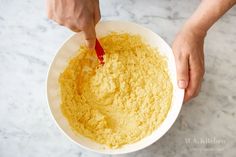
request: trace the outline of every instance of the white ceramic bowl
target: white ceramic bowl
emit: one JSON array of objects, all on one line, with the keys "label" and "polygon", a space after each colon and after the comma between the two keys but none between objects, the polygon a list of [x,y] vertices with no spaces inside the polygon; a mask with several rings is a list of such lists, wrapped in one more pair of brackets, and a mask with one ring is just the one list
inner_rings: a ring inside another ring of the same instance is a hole
[{"label": "white ceramic bowl", "polygon": [[156,141],[164,135],[169,129],[173,124],[177,117],[180,111],[183,102],[184,90],[179,89],[176,84],[176,70],[174,58],[171,48],[168,45],[162,38],[150,30],[139,25],[130,22],[120,21],[103,21],[98,23],[96,27],[96,32],[98,38],[106,35],[111,32],[127,32],[131,34],[136,34],[141,35],[144,41],[145,41],[153,47],[157,47],[163,55],[167,56],[168,63],[168,67],[170,75],[171,80],[173,84],[173,95],[171,107],[166,118],[160,126],[150,135],[135,143],[123,146],[122,148],[116,149],[110,149],[103,145],[97,143],[81,135],[75,133],[71,128],[68,123],[66,119],[63,115],[60,108],[60,100],[58,78],[60,74],[64,70],[67,65],[69,60],[75,55],[81,44],[85,44],[81,34],[75,34],[70,37],[61,47],[57,53],[51,65],[48,73],[47,86],[47,93],[48,103],[52,114],[55,120],[59,127],[65,135],[75,142],[80,146],[86,149],[96,152],[106,154],[120,154],[132,152],[142,149],[150,145]]}]

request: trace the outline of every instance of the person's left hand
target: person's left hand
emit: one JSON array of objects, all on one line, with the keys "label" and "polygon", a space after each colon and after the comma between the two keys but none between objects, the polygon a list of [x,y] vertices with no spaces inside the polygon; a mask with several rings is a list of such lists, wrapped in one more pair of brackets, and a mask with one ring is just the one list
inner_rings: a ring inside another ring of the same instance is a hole
[{"label": "person's left hand", "polygon": [[202,79],[203,81],[203,76],[205,72],[204,67],[204,54],[203,50],[204,40],[206,34],[207,33],[203,31],[193,27],[190,25],[185,25],[182,29],[178,34],[175,39],[172,46],[175,58],[177,70],[177,81],[179,88],[185,89],[184,103],[185,102],[186,102],[193,98],[197,96],[200,90]]}]

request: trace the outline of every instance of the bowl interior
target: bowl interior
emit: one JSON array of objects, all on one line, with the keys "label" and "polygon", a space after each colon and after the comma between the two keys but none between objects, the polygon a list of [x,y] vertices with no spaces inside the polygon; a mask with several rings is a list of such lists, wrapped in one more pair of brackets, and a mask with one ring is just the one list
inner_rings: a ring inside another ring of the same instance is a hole
[{"label": "bowl interior", "polygon": [[103,145],[97,143],[81,135],[74,132],[69,125],[66,119],[63,115],[61,111],[60,106],[59,85],[58,80],[60,73],[64,70],[67,65],[69,60],[75,55],[81,44],[85,44],[81,34],[79,33],[72,36],[65,42],[59,50],[51,64],[48,74],[47,87],[47,91],[48,103],[52,114],[55,120],[59,127],[70,139],[78,144],[82,147],[95,152],[107,154],[119,154],[131,152],[139,150],[148,146],[156,141],[167,132],[172,125],[176,119],[178,115],[181,108],[184,94],[183,90],[178,88],[176,84],[176,73],[174,57],[171,49],[165,41],[159,36],[153,32],[139,25],[133,23],[122,21],[107,21],[105,22],[101,22],[97,24],[96,28],[97,38],[102,37],[112,32],[136,34],[140,35],[143,39],[146,42],[153,47],[158,48],[161,54],[167,57],[169,73],[171,80],[173,84],[173,95],[171,107],[166,118],[160,126],[150,135],[135,143],[123,146],[122,148],[116,149],[110,149]]}]

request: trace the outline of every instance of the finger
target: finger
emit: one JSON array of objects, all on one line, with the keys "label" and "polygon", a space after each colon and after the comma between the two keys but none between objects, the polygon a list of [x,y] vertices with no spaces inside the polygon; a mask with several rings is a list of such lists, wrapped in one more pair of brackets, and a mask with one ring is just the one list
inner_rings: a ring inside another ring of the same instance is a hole
[{"label": "finger", "polygon": [[46,3],[47,17],[50,19],[54,18],[53,17],[53,12],[52,5],[52,1],[51,0],[47,0]]},{"label": "finger", "polygon": [[[193,98],[194,96],[195,98],[198,94],[200,90],[202,79],[203,78],[201,73],[196,69],[191,69],[190,67],[190,74],[189,78],[190,78],[188,87],[187,88],[185,91],[184,103],[185,102],[186,102]],[[191,64],[190,65],[191,67]]]},{"label": "finger", "polygon": [[95,28],[94,24],[89,24],[91,25],[87,25],[89,26],[87,27],[83,30],[84,32],[86,42],[89,49],[93,49],[95,48],[95,44],[96,38]]},{"label": "finger", "polygon": [[197,96],[200,90],[201,86],[201,85],[205,71],[204,68],[204,60],[202,55],[201,57],[201,53],[192,53],[196,55],[192,55],[189,57],[190,75],[190,79],[188,88],[186,89],[185,96],[185,102],[186,102],[192,98]]},{"label": "finger", "polygon": [[48,19],[52,19],[51,20],[53,19],[53,15],[52,11],[47,11],[47,15]]},{"label": "finger", "polygon": [[188,55],[183,54],[178,52],[179,53],[175,53],[176,68],[177,72],[177,81],[179,88],[183,89],[187,88],[189,81],[189,60],[188,62],[189,58]]},{"label": "finger", "polygon": [[55,21],[61,26],[65,26],[64,21],[60,20],[62,19],[54,18],[55,20],[53,21]]}]

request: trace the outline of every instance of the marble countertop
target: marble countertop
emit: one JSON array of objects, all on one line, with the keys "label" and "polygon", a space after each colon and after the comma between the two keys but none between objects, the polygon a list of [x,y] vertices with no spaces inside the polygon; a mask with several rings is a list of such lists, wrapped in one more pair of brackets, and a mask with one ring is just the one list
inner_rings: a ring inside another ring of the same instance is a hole
[{"label": "marble countertop", "polygon": [[[3,157],[65,157],[101,157],[106,156],[87,151],[74,144],[61,133],[52,119],[49,112],[45,92],[45,83],[47,71],[57,49],[66,38],[72,34],[70,31],[50,21],[46,18],[44,1],[38,0],[0,0],[0,111],[0,156]],[[200,95],[195,99],[183,107],[179,117],[167,134],[154,144],[140,151],[134,153],[118,156],[140,157],[144,156],[151,157],[157,156],[162,157],[169,156],[186,157],[190,156],[194,157],[205,156],[212,157],[221,156],[233,157],[236,153],[236,50],[236,6],[221,19],[216,24],[209,32],[205,44],[206,72]],[[190,0],[122,0],[100,0],[101,5],[102,19],[107,20],[121,19],[136,22],[151,29],[160,35],[167,41],[171,43],[175,35],[183,23],[191,14],[197,6],[200,1]]]}]

